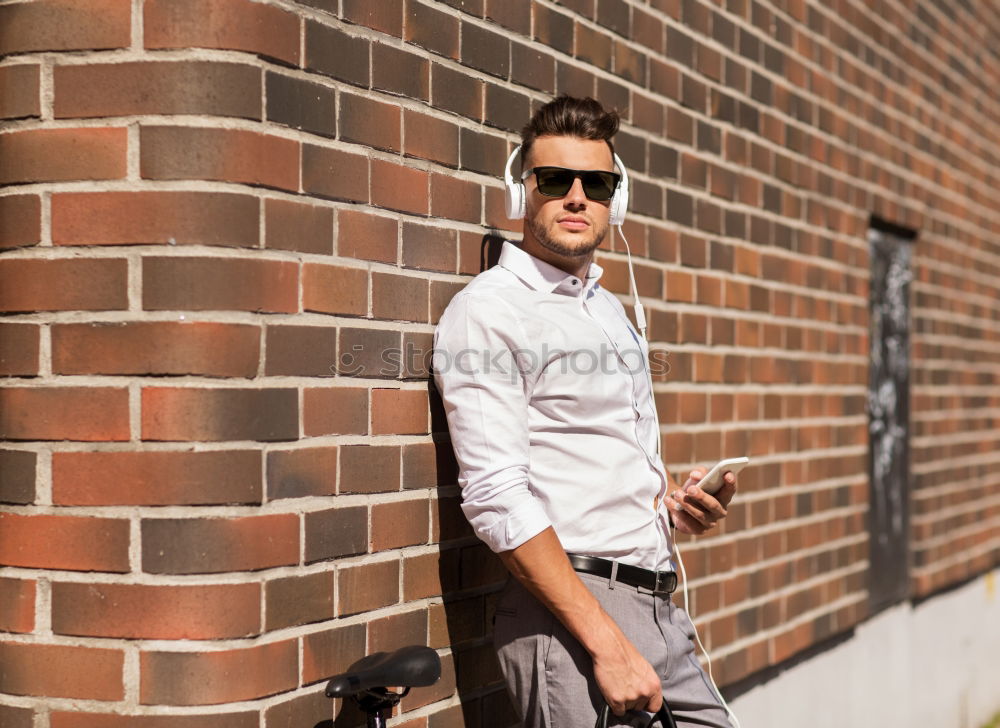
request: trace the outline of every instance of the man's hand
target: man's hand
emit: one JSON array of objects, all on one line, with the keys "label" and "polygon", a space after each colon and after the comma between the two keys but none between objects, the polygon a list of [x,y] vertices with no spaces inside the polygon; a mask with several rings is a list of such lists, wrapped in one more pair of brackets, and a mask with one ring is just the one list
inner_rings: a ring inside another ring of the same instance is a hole
[{"label": "man's hand", "polygon": [[658,712],[662,704],[662,696],[660,679],[648,661],[640,655],[632,643],[616,629],[617,636],[612,636],[607,653],[593,653],[594,674],[599,688],[615,716],[621,717],[629,710],[643,710],[653,713]]},{"label": "man's hand", "polygon": [[726,508],[736,492],[736,476],[731,472],[724,473],[723,485],[712,497],[696,485],[707,472],[704,468],[695,468],[690,472],[689,477],[683,486],[671,492],[667,500],[667,504],[675,527],[681,532],[693,535],[700,535],[715,527],[718,522],[728,514]]}]

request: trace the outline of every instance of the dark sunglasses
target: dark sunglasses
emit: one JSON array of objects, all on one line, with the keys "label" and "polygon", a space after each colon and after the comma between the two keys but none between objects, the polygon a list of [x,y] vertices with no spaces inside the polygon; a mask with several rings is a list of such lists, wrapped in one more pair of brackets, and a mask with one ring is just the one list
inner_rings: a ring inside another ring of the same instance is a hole
[{"label": "dark sunglasses", "polygon": [[552,166],[539,166],[527,170],[522,176],[522,180],[533,174],[536,178],[537,188],[542,195],[550,197],[561,197],[567,194],[572,186],[575,179],[579,176],[586,197],[593,201],[607,201],[611,199],[622,177],[618,173],[600,170],[578,170]]}]

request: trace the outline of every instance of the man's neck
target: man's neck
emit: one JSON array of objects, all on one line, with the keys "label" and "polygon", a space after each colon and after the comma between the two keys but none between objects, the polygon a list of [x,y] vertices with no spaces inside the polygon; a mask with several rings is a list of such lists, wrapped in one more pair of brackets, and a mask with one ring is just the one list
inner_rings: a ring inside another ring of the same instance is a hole
[{"label": "man's neck", "polygon": [[594,257],[595,251],[579,256],[567,256],[556,253],[542,246],[532,236],[525,234],[521,247],[524,251],[564,271],[581,279],[585,279]]}]

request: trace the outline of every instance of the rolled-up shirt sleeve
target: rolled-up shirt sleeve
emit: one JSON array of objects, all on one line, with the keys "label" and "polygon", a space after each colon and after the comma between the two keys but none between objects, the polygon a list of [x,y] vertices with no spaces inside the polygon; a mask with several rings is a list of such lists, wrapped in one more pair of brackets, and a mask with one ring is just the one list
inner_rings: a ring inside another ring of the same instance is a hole
[{"label": "rolled-up shirt sleeve", "polygon": [[432,364],[435,381],[444,403],[453,447],[459,466],[459,483],[462,489],[462,509],[477,535],[495,552],[514,549],[551,525],[543,506],[532,492],[529,480],[529,448],[528,405],[531,387],[531,374],[518,365],[527,349],[527,342],[519,323],[511,310],[498,296],[465,293],[456,297],[443,315],[435,332]]}]

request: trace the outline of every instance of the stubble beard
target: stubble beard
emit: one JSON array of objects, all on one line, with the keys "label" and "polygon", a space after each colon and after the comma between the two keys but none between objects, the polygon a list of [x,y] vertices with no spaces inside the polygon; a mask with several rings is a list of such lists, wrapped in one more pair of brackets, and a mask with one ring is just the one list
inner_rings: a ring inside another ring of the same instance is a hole
[{"label": "stubble beard", "polygon": [[537,241],[542,247],[556,254],[567,257],[581,257],[591,254],[601,243],[607,234],[608,226],[597,228],[592,228],[592,234],[588,239],[574,238],[575,246],[570,246],[552,236],[547,227],[534,218],[528,220],[530,230]]}]

